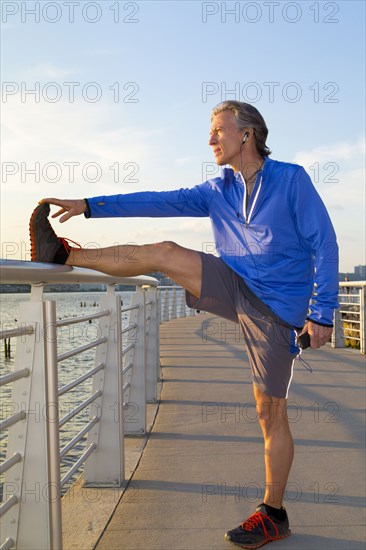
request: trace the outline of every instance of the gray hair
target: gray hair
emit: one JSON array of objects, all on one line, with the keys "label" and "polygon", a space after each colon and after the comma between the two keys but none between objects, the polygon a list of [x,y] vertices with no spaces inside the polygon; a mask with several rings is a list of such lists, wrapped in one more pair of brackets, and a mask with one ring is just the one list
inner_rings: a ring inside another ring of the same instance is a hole
[{"label": "gray hair", "polygon": [[228,110],[232,112],[235,116],[238,128],[240,129],[253,128],[255,141],[258,152],[262,156],[268,156],[271,154],[271,150],[266,145],[266,141],[268,134],[268,129],[262,116],[256,108],[248,103],[231,100],[227,100],[218,104],[212,111],[211,119],[218,114]]}]

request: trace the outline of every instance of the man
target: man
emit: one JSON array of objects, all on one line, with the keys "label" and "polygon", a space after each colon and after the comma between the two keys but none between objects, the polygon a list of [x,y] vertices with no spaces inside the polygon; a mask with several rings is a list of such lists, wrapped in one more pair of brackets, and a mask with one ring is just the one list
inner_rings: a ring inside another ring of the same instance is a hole
[{"label": "man", "polygon": [[[43,199],[32,215],[30,226],[32,249],[32,260],[59,263],[96,269],[112,275],[132,276],[160,270],[186,289],[187,304],[192,308],[205,310],[240,323],[252,369],[254,393],[259,421],[264,435],[265,451],[266,489],[263,503],[258,506],[256,512],[237,528],[227,532],[224,538],[244,548],[253,548],[290,535],[288,518],[282,502],[293,457],[293,444],[288,422],[286,405],[294,358],[300,353],[295,336],[308,333],[311,348],[318,348],[328,342],[332,331],[333,311],[337,307],[338,281],[338,251],[335,234],[326,209],[304,169],[300,166],[269,159],[270,151],[266,145],[268,130],[261,114],[250,104],[227,100],[213,110],[209,143],[219,166],[229,165],[222,175],[190,189],[162,192],[144,192],[79,200]],[[96,260],[90,261],[82,249],[71,248],[56,236],[48,221],[49,203],[61,207],[52,217],[60,217],[61,222],[81,213],[86,217],[133,216],[167,217],[174,216],[210,216],[219,257],[183,248],[171,241],[141,246],[115,246],[101,249]],[[309,301],[316,286],[316,292],[309,307]]]}]

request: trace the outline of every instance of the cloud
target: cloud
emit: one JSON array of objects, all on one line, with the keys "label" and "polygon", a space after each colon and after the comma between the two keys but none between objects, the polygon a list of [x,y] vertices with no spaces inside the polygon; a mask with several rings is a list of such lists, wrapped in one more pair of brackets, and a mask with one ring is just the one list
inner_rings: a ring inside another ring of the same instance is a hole
[{"label": "cloud", "polygon": [[190,164],[195,161],[197,161],[197,158],[193,156],[186,156],[184,157],[176,158],[175,161],[178,165],[186,165]]},{"label": "cloud", "polygon": [[[2,232],[1,237],[3,242],[28,242],[28,218],[41,197],[75,198],[95,196],[105,194],[127,193],[139,190],[147,178],[142,176],[143,171],[140,167],[150,167],[158,157],[156,140],[151,138],[159,135],[160,128],[149,129],[134,127],[124,121],[124,106],[109,105],[107,101],[92,105],[81,101],[73,103],[60,102],[53,104],[43,102],[37,103],[32,100],[23,103],[14,96],[3,104],[3,134],[7,138],[3,140],[2,163]],[[90,226],[77,219],[58,229],[77,240],[90,239]],[[69,164],[74,162],[79,164],[73,167]],[[112,231],[109,235],[112,241],[114,236]]]},{"label": "cloud", "polygon": [[351,270],[354,263],[363,263],[365,246],[365,167],[364,159],[365,155],[365,141],[361,139],[353,142],[342,142],[334,143],[307,150],[298,151],[292,161],[304,166],[311,177],[328,210],[337,234],[340,251],[340,266],[343,271]]},{"label": "cloud", "polygon": [[[91,161],[110,166],[116,162],[141,162],[144,157],[147,161],[152,154],[151,138],[159,134],[159,129],[150,130],[134,128],[125,125],[122,118],[113,117],[107,104],[90,104],[80,101],[73,103],[60,102],[51,104],[30,102],[10,101],[3,108],[3,130],[7,138],[3,145],[3,162],[30,163],[30,164],[56,162],[60,163],[74,161],[82,164]],[[33,178],[28,178],[31,187]]]},{"label": "cloud", "polygon": [[[121,55],[121,49],[113,48],[115,49],[109,48],[94,48],[96,49],[91,49],[86,51],[85,53],[86,55],[95,56],[106,56],[117,55]],[[126,54],[128,53],[126,49]]]},{"label": "cloud", "polygon": [[293,162],[300,164],[306,169],[318,191],[326,202],[330,208],[344,210],[346,207],[363,205],[365,197],[364,192],[365,170],[364,166],[365,146],[365,141],[359,140],[353,143],[347,142],[338,143],[322,146],[306,151],[299,151],[294,157]]},{"label": "cloud", "polygon": [[25,79],[30,78],[34,81],[38,79],[60,79],[65,78],[78,73],[80,71],[67,68],[58,67],[58,66],[46,63],[41,63],[29,67],[25,70],[24,75]]},{"label": "cloud", "polygon": [[305,167],[310,166],[317,162],[322,163],[330,162],[351,161],[355,159],[360,159],[364,156],[366,143],[365,140],[360,140],[353,143],[346,142],[336,143],[328,145],[324,145],[307,151],[305,150],[297,152],[292,161]]}]

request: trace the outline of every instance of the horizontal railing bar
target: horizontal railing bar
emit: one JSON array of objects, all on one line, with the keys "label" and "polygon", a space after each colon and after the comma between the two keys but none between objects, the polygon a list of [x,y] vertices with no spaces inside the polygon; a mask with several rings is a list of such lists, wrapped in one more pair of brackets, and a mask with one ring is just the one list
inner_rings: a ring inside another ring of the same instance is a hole
[{"label": "horizontal railing bar", "polygon": [[7,470],[9,470],[12,466],[16,464],[22,460],[22,455],[18,452],[11,457],[3,462],[0,466],[0,475],[4,474]]},{"label": "horizontal railing bar", "polygon": [[66,359],[88,350],[98,346],[107,341],[107,337],[102,337],[102,338],[85,345],[70,351],[66,352],[62,354],[57,357],[57,362],[60,362]]},{"label": "horizontal railing bar", "polygon": [[125,308],[122,308],[121,311],[123,313],[129,311],[135,310],[139,308],[141,306],[137,305],[133,305],[135,306],[129,306]]},{"label": "horizontal railing bar", "polygon": [[358,288],[366,286],[366,281],[342,281],[340,282],[339,283],[339,287],[343,288],[346,287],[351,287]]},{"label": "horizontal railing bar", "polygon": [[57,327],[60,327],[79,323],[91,320],[96,319],[110,315],[111,311],[108,309],[96,313],[75,318],[68,318],[61,320],[57,321]]},{"label": "horizontal railing bar", "polygon": [[[350,320],[348,321],[360,323],[360,321],[355,319],[351,319],[343,318],[340,320],[345,321]],[[349,314],[358,315],[359,318],[359,313],[355,312],[344,311],[340,311],[340,313],[345,313]]]},{"label": "horizontal railing bar", "polygon": [[179,291],[185,290],[181,288],[183,287],[172,285],[159,285],[157,288],[157,289],[162,290],[181,290]]},{"label": "horizontal railing bar", "polygon": [[142,285],[157,286],[158,280],[148,276],[122,277],[116,277],[104,274],[99,271],[95,271],[91,269],[73,267],[55,264],[47,264],[35,262],[12,260],[6,260],[2,259],[0,262],[0,270],[1,280],[3,284],[17,284],[21,283],[30,284],[35,284],[39,283],[48,284],[69,284],[92,283],[100,283],[110,285],[133,285],[139,287]]},{"label": "horizontal railing bar", "polygon": [[63,487],[67,482],[74,474],[87,459],[90,455],[97,447],[96,443],[92,443],[87,449],[80,457],[78,460],[65,476],[61,479],[61,487]]},{"label": "horizontal railing bar", "polygon": [[121,331],[121,333],[122,335],[136,328],[137,328],[137,324],[135,323],[133,323]]},{"label": "horizontal railing bar", "polygon": [[24,327],[11,329],[8,329],[0,332],[0,339],[4,339],[10,337],[23,336],[21,335],[31,334],[35,331],[33,326],[28,326]]},{"label": "horizontal railing bar", "polygon": [[63,395],[89,378],[101,370],[105,368],[105,364],[104,363],[100,363],[99,365],[92,369],[87,372],[68,384],[63,386],[60,388],[58,393],[59,397]]},{"label": "horizontal railing bar", "polygon": [[0,466],[0,475],[4,474],[7,470],[9,470],[12,466],[16,464],[22,460],[22,455],[18,452],[8,459],[3,462]]},{"label": "horizontal railing bar", "polygon": [[132,383],[128,382],[123,385],[123,389],[122,391],[123,393],[132,385],[130,384]]},{"label": "horizontal railing bar", "polygon": [[59,422],[59,426],[60,428],[67,422],[94,401],[103,394],[102,393],[102,392],[103,391],[99,390],[96,392],[87,399],[85,400],[77,407],[72,411],[63,417]]},{"label": "horizontal railing bar", "polygon": [[15,541],[11,538],[7,538],[4,542],[0,547],[0,550],[9,550],[9,549],[14,547],[15,545]]},{"label": "horizontal railing bar", "polygon": [[129,364],[125,366],[122,370],[122,374],[124,375],[125,374],[132,368],[133,368],[133,363],[130,362]]},{"label": "horizontal railing bar", "polygon": [[131,343],[131,344],[127,346],[123,351],[122,349],[122,355],[124,355],[129,352],[129,351],[135,347],[135,343]]},{"label": "horizontal railing bar", "polygon": [[26,411],[20,411],[15,414],[0,423],[0,431],[4,430],[10,427],[20,421],[25,419],[26,415]]},{"label": "horizontal railing bar", "polygon": [[60,452],[60,459],[62,459],[90,430],[100,419],[97,417],[93,417],[93,418],[75,437],[71,440],[69,442]]},{"label": "horizontal railing bar", "polygon": [[17,496],[13,494],[7,500],[1,504],[0,509],[0,517],[1,517],[13,506],[18,503],[19,500]]},{"label": "horizontal railing bar", "polygon": [[360,341],[360,337],[356,337],[345,335],[342,336],[346,339]]},{"label": "horizontal railing bar", "polygon": [[25,368],[18,371],[4,375],[0,377],[0,387],[17,380],[20,379],[28,377],[31,371],[27,368]]},{"label": "horizontal railing bar", "polygon": [[146,301],[146,307],[148,305],[152,305],[153,304],[153,300],[148,300],[150,301]]}]

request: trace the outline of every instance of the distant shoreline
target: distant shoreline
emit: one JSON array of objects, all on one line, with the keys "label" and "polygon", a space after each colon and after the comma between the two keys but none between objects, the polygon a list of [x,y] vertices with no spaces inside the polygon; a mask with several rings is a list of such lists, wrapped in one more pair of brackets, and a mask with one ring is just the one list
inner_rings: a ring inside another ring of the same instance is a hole
[{"label": "distant shoreline", "polygon": [[[104,289],[97,288],[85,289],[81,288],[71,289],[58,289],[50,288],[52,289],[45,288],[43,293],[101,293],[105,293]],[[15,284],[12,288],[0,288],[0,294],[30,294],[31,290],[31,285],[23,285],[29,288],[14,288]],[[118,288],[117,291],[131,292],[135,290],[135,286],[127,285],[122,288]]]}]

